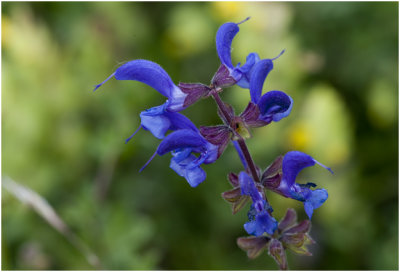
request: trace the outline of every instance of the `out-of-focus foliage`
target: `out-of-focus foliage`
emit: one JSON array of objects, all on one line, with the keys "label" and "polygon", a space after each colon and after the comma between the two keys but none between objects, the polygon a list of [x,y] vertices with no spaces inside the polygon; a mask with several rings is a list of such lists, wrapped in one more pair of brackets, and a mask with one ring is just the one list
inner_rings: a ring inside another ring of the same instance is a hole
[{"label": "out-of-focus foliage", "polygon": [[[44,197],[71,229],[99,257],[103,269],[246,269],[276,269],[275,262],[266,254],[251,262],[236,244],[236,238],[244,235],[245,211],[232,216],[230,206],[221,199],[220,193],[230,188],[225,176],[230,171],[241,171],[240,161],[231,146],[214,165],[206,166],[207,180],[194,190],[170,169],[168,157],[157,157],[141,175],[138,171],[160,142],[142,130],[125,146],[124,141],[139,125],[138,112],[165,101],[158,93],[142,83],[111,80],[93,94],[93,86],[106,78],[120,63],[137,58],[150,59],[162,65],[174,81],[208,83],[219,64],[215,49],[215,32],[226,21],[239,22],[249,15],[252,19],[243,25],[233,44],[233,62],[243,62],[249,52],[258,52],[262,58],[274,57],[285,47],[286,53],[278,59],[264,86],[265,91],[277,89],[287,92],[294,100],[292,114],[284,120],[254,131],[248,143],[256,162],[264,168],[277,156],[293,149],[306,152],[335,171],[335,175],[328,175],[320,166],[305,170],[298,181],[314,181],[329,192],[329,200],[314,213],[311,234],[318,244],[311,247],[313,258],[288,254],[289,267],[295,269],[398,269],[398,4],[389,2],[345,3],[249,3],[245,2],[165,3],[92,3],[2,2],[2,175],[8,176]],[[76,248],[28,207],[3,190],[2,197],[2,269],[94,269]],[[203,100],[183,112],[198,125],[211,125],[220,123],[212,100]],[[295,207],[301,219],[306,218],[301,203],[270,193],[268,197],[274,208],[274,217],[281,218],[289,207]],[[249,91],[234,87],[223,91],[222,98],[234,105],[238,113],[246,107]]]}]

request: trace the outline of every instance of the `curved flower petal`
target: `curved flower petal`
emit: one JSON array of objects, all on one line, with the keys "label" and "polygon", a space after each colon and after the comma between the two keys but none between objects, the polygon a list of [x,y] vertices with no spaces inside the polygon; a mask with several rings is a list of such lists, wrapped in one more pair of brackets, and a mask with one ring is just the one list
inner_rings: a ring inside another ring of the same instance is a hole
[{"label": "curved flower petal", "polygon": [[150,86],[166,97],[170,98],[175,88],[178,88],[173,82],[165,70],[159,65],[151,61],[139,59],[128,62],[118,68],[115,73],[115,78],[118,80],[134,80],[139,81],[146,84]]},{"label": "curved flower petal", "polygon": [[261,98],[262,90],[263,85],[266,78],[269,73],[273,68],[273,63],[271,59],[263,59],[256,63],[251,74],[250,83],[250,91],[251,101],[256,104],[257,104],[260,98]]},{"label": "curved flower petal", "polygon": [[166,111],[165,114],[170,121],[171,125],[168,130],[172,130],[189,129],[197,132],[198,130],[191,120],[182,114],[175,112],[170,112]]},{"label": "curved flower petal", "polygon": [[282,170],[283,176],[281,184],[285,182],[287,187],[290,187],[295,184],[295,181],[298,174],[302,169],[315,165],[317,163],[324,167],[332,173],[333,173],[331,169],[321,164],[314,159],[309,155],[299,151],[291,151],[286,153],[283,159],[282,164]]},{"label": "curved flower petal", "polygon": [[203,163],[207,164],[212,163],[216,161],[218,157],[218,146],[212,144],[207,141],[196,131],[189,129],[180,129],[174,132],[173,132],[165,137],[158,147],[156,152],[160,155],[163,155],[169,152],[179,150],[185,149],[187,148],[196,153],[200,153],[200,157],[192,163],[191,167],[197,166]]},{"label": "curved flower petal", "polygon": [[205,149],[206,141],[201,135],[192,130],[186,129],[182,129],[171,133],[171,134],[167,135],[157,148],[157,152],[160,156],[172,151],[183,148],[192,148],[195,152],[199,152],[203,149]]},{"label": "curved flower petal", "polygon": [[311,191],[311,193],[304,203],[304,207],[307,214],[310,219],[311,219],[313,212],[313,210],[318,208],[327,200],[328,196],[328,194],[326,190],[324,189],[318,189]]},{"label": "curved flower petal", "polygon": [[282,170],[283,176],[281,184],[281,186],[284,182],[288,188],[289,186],[289,188],[295,184],[295,181],[298,174],[302,169],[315,165],[315,160],[310,156],[302,152],[298,151],[290,151],[285,154],[282,163]]},{"label": "curved flower petal", "polygon": [[259,119],[268,123],[272,121],[278,122],[283,118],[288,116],[290,114],[293,104],[292,98],[283,92],[279,91],[271,91],[264,94],[259,100],[257,105],[258,105],[260,111],[260,115]]},{"label": "curved flower petal", "polygon": [[233,69],[233,67],[231,59],[231,47],[233,39],[238,32],[239,30],[238,24],[229,22],[231,23],[226,23],[221,26],[218,30],[216,36],[216,45],[217,53],[220,59],[221,63],[225,65],[228,69]]},{"label": "curved flower petal", "polygon": [[158,91],[159,93],[168,98],[168,109],[172,111],[179,111],[185,108],[183,105],[187,94],[183,93],[181,89],[175,85],[166,71],[159,65],[151,61],[139,59],[127,62],[118,68],[111,76],[101,83],[96,86],[95,90],[98,88],[113,76],[118,80],[133,80],[141,82],[146,84]]}]

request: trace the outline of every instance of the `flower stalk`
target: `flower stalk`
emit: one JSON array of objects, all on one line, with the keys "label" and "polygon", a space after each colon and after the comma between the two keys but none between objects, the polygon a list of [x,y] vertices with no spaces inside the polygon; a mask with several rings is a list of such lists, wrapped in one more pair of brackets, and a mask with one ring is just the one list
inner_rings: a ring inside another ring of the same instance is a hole
[{"label": "flower stalk", "polygon": [[232,117],[230,115],[225,103],[224,103],[220,97],[218,92],[216,91],[212,91],[211,93],[215,101],[225,120],[223,120],[226,124],[230,126],[231,129],[234,134],[238,139],[237,141],[242,152],[248,168],[250,171],[254,181],[259,182],[260,182],[259,176],[256,169],[255,164],[244,140],[242,136],[236,132],[235,127],[232,127],[233,123]]}]

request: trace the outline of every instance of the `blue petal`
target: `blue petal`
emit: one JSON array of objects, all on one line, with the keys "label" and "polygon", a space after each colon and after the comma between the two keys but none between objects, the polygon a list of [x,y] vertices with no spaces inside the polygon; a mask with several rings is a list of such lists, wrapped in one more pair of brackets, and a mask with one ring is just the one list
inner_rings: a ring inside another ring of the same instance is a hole
[{"label": "blue petal", "polygon": [[257,105],[258,105],[260,111],[260,115],[259,119],[268,122],[274,121],[277,122],[281,120],[282,118],[286,117],[290,114],[293,104],[292,98],[283,92],[279,91],[271,91],[264,94],[259,100]]},{"label": "blue petal", "polygon": [[170,77],[164,69],[159,65],[151,61],[145,60],[134,60],[129,62],[128,62],[117,69],[114,75],[117,80],[134,80],[139,81],[148,85],[156,90],[160,93],[168,98],[168,109],[172,111],[179,111],[184,109],[184,101],[187,95],[181,91],[181,89],[174,84]]},{"label": "blue petal", "polygon": [[232,75],[237,81],[238,79],[237,85],[238,85],[243,88],[250,88],[250,84],[251,76],[253,72],[255,64],[259,62],[260,58],[257,53],[250,53],[246,58],[246,62],[241,68],[239,63],[232,73]]},{"label": "blue petal", "polygon": [[[150,131],[156,138],[160,139],[164,138],[167,131],[170,130],[189,129],[194,131],[198,131],[195,125],[191,121],[190,119],[179,113],[167,111],[168,101],[162,105],[154,107],[140,113],[141,121],[141,127],[145,129]],[[128,140],[133,136],[132,135]]]},{"label": "blue petal", "polygon": [[205,180],[206,176],[206,174],[204,170],[199,167],[196,167],[192,168],[188,167],[191,163],[197,159],[194,155],[190,155],[185,159],[179,162],[179,163],[175,161],[173,157],[171,160],[170,167],[179,175],[185,178],[191,187],[195,187]]},{"label": "blue petal", "polygon": [[149,130],[156,138],[160,139],[164,138],[166,132],[170,129],[171,125],[170,117],[169,119],[165,114],[165,104],[163,104],[163,105],[151,108],[147,110],[140,113],[141,122],[141,126],[146,130]]},{"label": "blue petal", "polygon": [[244,226],[245,229],[248,234],[257,236],[261,236],[266,232],[272,235],[276,229],[278,224],[276,220],[272,217],[270,216],[268,212],[265,211],[260,213],[255,216],[255,220],[245,223]]},{"label": "blue petal", "polygon": [[238,32],[239,30],[238,24],[234,23],[224,23],[218,30],[216,36],[216,47],[218,55],[222,64],[223,64],[229,69],[233,69],[233,67],[231,59],[231,47],[233,39]]},{"label": "blue petal", "polygon": [[291,151],[286,153],[283,159],[282,166],[282,170],[283,176],[282,181],[285,180],[286,186],[291,187],[295,182],[295,180],[298,174],[302,169],[318,164],[323,167],[329,171],[333,174],[333,171],[328,167],[320,163],[314,159],[310,156],[302,152],[298,151]]},{"label": "blue petal", "polygon": [[246,232],[250,235],[255,235],[257,226],[255,219],[254,221],[247,222],[244,224],[244,228]]},{"label": "blue petal", "polygon": [[257,215],[256,216],[256,220],[257,224],[261,227],[259,227],[262,231],[272,235],[277,227],[277,221],[272,217],[271,217],[267,211],[263,211],[265,212],[260,213]]},{"label": "blue petal", "polygon": [[283,175],[281,185],[284,183],[288,188],[292,187],[295,183],[296,178],[298,174],[302,169],[315,165],[315,160],[310,156],[302,152],[298,151],[291,151],[286,153],[283,159],[282,164],[282,171]]},{"label": "blue petal", "polygon": [[209,164],[215,162],[218,158],[218,151],[219,147],[216,145],[212,144],[208,142],[207,141],[205,148],[206,146],[206,151],[204,155],[205,156],[204,163],[205,164]]},{"label": "blue petal", "polygon": [[317,189],[313,191],[312,190],[310,196],[308,197],[304,203],[304,207],[307,214],[310,219],[311,219],[313,212],[313,210],[318,208],[327,200],[328,196],[328,194],[326,190],[324,189]]},{"label": "blue petal", "polygon": [[191,155],[192,149],[190,148],[183,148],[181,149],[175,150],[171,152],[173,156],[173,160],[177,163],[179,163],[184,160]]},{"label": "blue petal", "polygon": [[143,60],[139,59],[128,62],[118,68],[115,73],[115,78],[118,80],[134,80],[139,81],[148,85],[152,87],[165,96],[169,98],[175,88],[178,88],[173,82],[165,70],[159,65],[153,62],[147,60]]},{"label": "blue petal", "polygon": [[273,64],[272,60],[268,59],[263,59],[255,64],[250,78],[250,89],[251,101],[256,104],[257,104],[261,96],[262,92],[262,88],[265,80],[270,71],[273,69]]},{"label": "blue petal", "polygon": [[[255,87],[260,89],[258,97],[257,95],[257,91],[253,91],[256,93],[255,100],[253,100],[253,94],[251,99],[256,104],[261,95],[261,90],[265,79],[269,72],[273,69],[273,65],[272,61],[276,60],[278,58],[283,54],[285,50],[283,50],[279,55],[274,58],[270,59],[265,59],[261,60],[257,53],[251,53],[247,56],[246,60],[246,64],[239,68],[240,64],[236,67],[232,73],[233,77],[241,79],[236,84],[243,88],[248,88],[252,89],[251,85],[251,81],[254,73],[256,73],[256,64],[257,64],[261,61],[265,63],[259,65],[261,66],[257,68],[259,71],[257,72],[262,74],[257,75],[255,79]],[[238,72],[242,76],[238,78]]]},{"label": "blue petal", "polygon": [[240,172],[239,177],[239,182],[241,189],[241,194],[243,195],[247,195],[251,197],[254,204],[255,209],[259,212],[264,209],[264,200],[261,194],[258,190],[252,178],[245,172]]},{"label": "blue petal", "polygon": [[165,116],[167,116],[169,118],[171,125],[169,129],[172,130],[189,129],[197,132],[198,130],[197,128],[191,120],[185,116],[179,113],[173,112],[168,112],[168,110],[165,114]]},{"label": "blue petal", "polygon": [[206,150],[206,146],[207,142],[200,134],[192,130],[188,129],[182,129],[174,132],[166,136],[157,148],[157,152],[159,155],[163,155],[168,152],[182,148],[192,148],[196,152],[200,152]]}]

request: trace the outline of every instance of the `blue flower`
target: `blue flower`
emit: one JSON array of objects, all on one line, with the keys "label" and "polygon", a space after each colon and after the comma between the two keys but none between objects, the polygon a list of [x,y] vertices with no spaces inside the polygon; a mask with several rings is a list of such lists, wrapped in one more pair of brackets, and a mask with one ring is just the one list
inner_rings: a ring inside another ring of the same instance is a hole
[{"label": "blue flower", "polygon": [[272,209],[265,200],[262,193],[258,189],[253,180],[248,174],[244,172],[240,172],[239,177],[239,182],[241,190],[241,194],[250,196],[253,202],[253,203],[248,214],[249,222],[245,223],[244,227],[247,233],[251,235],[260,236],[266,232],[272,235],[277,227],[277,222],[270,214],[272,211]]},{"label": "blue flower", "polygon": [[[243,22],[235,23],[230,22],[222,25],[218,30],[216,36],[216,46],[217,52],[221,62],[229,72],[230,77],[234,79],[240,87],[245,88],[249,88],[250,84],[250,79],[254,69],[254,65],[260,61],[260,56],[256,53],[250,53],[246,58],[246,63],[241,66],[239,62],[236,67],[233,66],[231,58],[231,47],[233,39],[239,31],[239,25],[251,18],[249,17],[242,21]],[[270,69],[272,69],[272,61],[279,57],[284,51],[282,51],[278,56],[272,59],[268,59],[271,63]]]},{"label": "blue flower", "polygon": [[[264,211],[258,213],[253,217],[248,216],[250,221],[244,224],[244,228],[249,235],[260,236],[262,236],[265,232],[271,235],[274,233],[277,227],[277,222],[269,213],[269,212],[264,210]],[[250,209],[254,209],[253,204]]]},{"label": "blue flower", "polygon": [[[171,152],[172,156],[170,167],[179,175],[185,178],[190,185],[190,186],[195,187],[205,180],[206,174],[200,166],[202,164],[209,164],[215,162],[218,157],[218,147],[210,143],[203,138],[197,130],[189,129],[180,129],[173,132],[166,136],[160,144],[152,157],[141,170],[149,163],[156,154],[161,156],[167,153]],[[193,153],[198,153],[199,155],[197,158]]]},{"label": "blue flower", "polygon": [[237,24],[231,22],[223,24],[218,30],[216,36],[216,46],[217,52],[221,62],[228,70],[231,77],[236,81],[238,85],[244,88],[248,88],[249,82],[249,77],[251,69],[257,61],[261,60],[260,59],[257,53],[250,53],[246,59],[246,63],[242,66],[240,66],[240,62],[236,67],[233,66],[231,58],[231,47],[233,39],[239,31],[239,24],[243,23],[249,19],[249,17],[243,21]]},{"label": "blue flower", "polygon": [[94,90],[96,90],[111,78],[114,77],[118,80],[132,80],[139,81],[148,85],[153,88],[168,99],[166,105],[166,110],[174,112],[180,111],[188,107],[184,103],[187,96],[179,87],[174,84],[165,70],[159,65],[153,62],[146,60],[139,60],[130,61],[121,66],[103,82],[97,85]]},{"label": "blue flower", "polygon": [[251,101],[257,105],[260,112],[259,119],[269,124],[272,121],[277,122],[290,114],[293,104],[293,99],[282,91],[270,91],[261,96],[262,92],[262,88],[267,75],[272,69],[272,61],[268,59],[265,59],[260,61],[254,66],[250,81],[250,91]]},{"label": "blue flower", "polygon": [[118,80],[135,80],[147,84],[169,99],[164,104],[145,110],[140,113],[141,123],[140,127],[125,141],[127,142],[142,128],[151,132],[156,138],[160,139],[164,138],[167,131],[169,130],[188,129],[197,130],[194,124],[186,117],[178,112],[197,101],[196,98],[190,97],[187,92],[174,84],[168,74],[162,67],[155,63],[147,60],[133,60],[119,67],[113,74],[100,84],[96,85],[95,90],[101,86],[111,78],[114,77]]},{"label": "blue flower", "polygon": [[311,219],[313,212],[313,210],[318,208],[328,199],[328,192],[324,189],[317,189],[313,190],[309,188],[317,186],[312,183],[302,184],[294,183],[299,172],[303,169],[318,164],[333,173],[331,169],[320,163],[307,154],[297,151],[291,151],[286,153],[282,162],[282,179],[278,187],[273,190],[287,197],[295,199],[304,202],[304,208],[309,218]]}]

